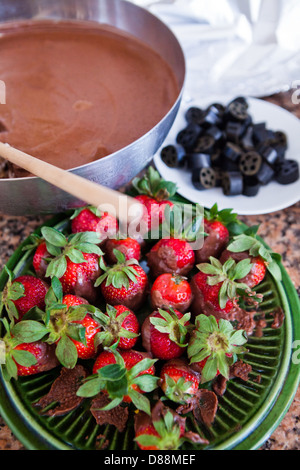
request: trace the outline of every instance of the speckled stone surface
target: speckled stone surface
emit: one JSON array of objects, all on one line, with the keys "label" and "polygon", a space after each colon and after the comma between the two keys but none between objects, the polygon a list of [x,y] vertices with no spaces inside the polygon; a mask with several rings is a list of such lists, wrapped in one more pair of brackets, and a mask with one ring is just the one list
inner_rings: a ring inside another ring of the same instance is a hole
[{"label": "speckled stone surface", "polygon": [[[289,274],[300,296],[300,202],[295,205],[282,211],[264,215],[243,217],[242,220],[249,225],[261,224],[259,233],[273,250],[281,254],[283,258],[283,263]],[[6,216],[0,213],[0,269],[5,264],[16,248],[33,230],[46,220],[46,216],[34,218]],[[261,450],[300,450],[300,389],[299,389],[289,411],[278,428],[263,446]],[[0,417],[0,450],[24,450],[22,444],[16,439]],[[282,106],[295,113],[300,119],[300,106],[293,106],[289,92],[266,98],[266,99]]]}]

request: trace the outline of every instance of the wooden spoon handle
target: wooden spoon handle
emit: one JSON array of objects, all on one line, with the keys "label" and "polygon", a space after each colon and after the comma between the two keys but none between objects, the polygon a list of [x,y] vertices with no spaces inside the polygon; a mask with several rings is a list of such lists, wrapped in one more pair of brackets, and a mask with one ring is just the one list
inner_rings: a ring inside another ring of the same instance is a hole
[{"label": "wooden spoon handle", "polygon": [[138,218],[142,213],[142,206],[133,198],[119,192],[93,182],[73,173],[61,169],[53,165],[36,158],[13,147],[7,144],[0,142],[0,154],[3,158],[37,176],[70,194],[78,199],[96,207],[105,205],[105,211],[112,213],[122,222],[130,222],[130,220]]}]

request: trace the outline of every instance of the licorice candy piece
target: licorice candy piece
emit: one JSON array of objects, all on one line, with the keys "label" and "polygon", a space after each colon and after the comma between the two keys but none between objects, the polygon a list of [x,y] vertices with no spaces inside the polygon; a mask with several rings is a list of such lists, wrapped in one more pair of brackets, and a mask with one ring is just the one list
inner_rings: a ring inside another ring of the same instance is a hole
[{"label": "licorice candy piece", "polygon": [[241,148],[237,145],[231,142],[228,142],[225,146],[223,150],[222,155],[227,159],[233,162],[237,162],[242,154],[243,152]]},{"label": "licorice candy piece", "polygon": [[260,154],[263,158],[269,165],[274,166],[278,160],[280,158],[276,149],[270,146],[266,145],[263,145],[259,147],[258,150]]},{"label": "licorice candy piece", "polygon": [[164,163],[170,168],[176,168],[183,167],[184,165],[186,152],[182,146],[176,144],[174,145],[168,145],[164,147],[161,151],[161,158]]},{"label": "licorice candy piece", "polygon": [[209,154],[197,153],[193,153],[191,154],[187,154],[186,158],[187,162],[188,168],[193,170],[197,169],[206,168],[210,168],[211,166],[211,157]]},{"label": "licorice candy piece", "polygon": [[188,151],[192,149],[195,145],[199,136],[201,133],[201,127],[196,124],[189,123],[187,127],[181,130],[178,134],[176,140],[177,144],[181,145],[184,149]]},{"label": "licorice candy piece", "polygon": [[285,160],[280,166],[278,171],[277,172],[276,176],[276,180],[279,184],[286,185],[291,184],[299,180],[299,164],[297,161],[293,160]]},{"label": "licorice candy piece", "polygon": [[210,154],[210,155],[214,152],[215,146],[216,143],[214,138],[212,136],[208,135],[201,135],[197,140],[197,141],[194,146],[193,151],[195,153],[199,153]]},{"label": "licorice candy piece", "polygon": [[201,122],[203,115],[203,111],[201,108],[197,107],[190,107],[187,111],[185,115],[186,121],[189,123],[200,125],[198,124]]},{"label": "licorice candy piece", "polygon": [[261,186],[256,177],[249,176],[251,177],[245,177],[244,180],[244,184],[243,195],[249,197],[255,197],[259,192]]},{"label": "licorice candy piece", "polygon": [[226,125],[225,130],[226,136],[228,140],[229,141],[238,144],[240,140],[244,134],[246,130],[245,126],[241,123],[232,121],[229,121]]},{"label": "licorice candy piece", "polygon": [[271,182],[275,174],[275,173],[274,169],[268,164],[269,163],[263,162],[259,171],[256,176],[258,181],[263,185],[266,185]]},{"label": "licorice candy piece", "polygon": [[192,172],[192,182],[195,188],[199,190],[204,190],[211,189],[216,187],[217,179],[215,170],[212,168],[204,168],[200,169],[197,169]]},{"label": "licorice candy piece", "polygon": [[249,119],[248,108],[246,104],[242,102],[236,100],[234,101],[233,101],[228,105],[225,113],[226,117],[229,121],[236,121],[244,123]]},{"label": "licorice candy piece", "polygon": [[244,184],[243,177],[240,172],[227,172],[223,174],[222,183],[223,193],[227,196],[233,196],[242,195],[243,193]]},{"label": "licorice candy piece", "polygon": [[262,165],[262,161],[263,161],[261,156],[258,152],[252,151],[244,154],[240,157],[239,164],[239,168],[242,174],[248,176],[252,176],[256,175],[259,171]]}]

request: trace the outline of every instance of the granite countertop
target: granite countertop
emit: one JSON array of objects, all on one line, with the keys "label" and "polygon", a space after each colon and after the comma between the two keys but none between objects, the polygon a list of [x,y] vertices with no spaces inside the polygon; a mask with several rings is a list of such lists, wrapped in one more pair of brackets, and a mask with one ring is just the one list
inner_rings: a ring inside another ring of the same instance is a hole
[{"label": "granite countertop", "polygon": [[[283,263],[295,286],[300,296],[300,223],[300,201],[296,205],[281,211],[266,215],[241,217],[243,221],[249,225],[261,224],[259,233],[273,250],[281,254],[283,258]],[[43,223],[46,217],[19,217],[7,216],[0,213],[0,269],[5,264],[16,248],[34,229]],[[263,446],[261,450],[300,450],[300,388],[297,393],[289,411],[278,428]],[[23,450],[22,444],[16,439],[0,417],[0,450]],[[300,118],[300,105],[296,106],[292,104],[291,96],[289,92],[272,96],[265,99],[288,109]]]}]

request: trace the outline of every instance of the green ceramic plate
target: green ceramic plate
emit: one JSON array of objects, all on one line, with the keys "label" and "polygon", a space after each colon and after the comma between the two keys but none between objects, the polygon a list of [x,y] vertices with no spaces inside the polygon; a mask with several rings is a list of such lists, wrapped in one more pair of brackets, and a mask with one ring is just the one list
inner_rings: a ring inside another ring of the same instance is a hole
[{"label": "green ceramic plate", "polygon": [[[219,402],[219,409],[212,428],[198,427],[188,420],[189,427],[205,436],[211,443],[206,449],[223,450],[251,450],[260,447],[280,423],[287,411],[296,393],[300,378],[300,367],[292,362],[293,342],[300,338],[300,303],[294,287],[282,265],[283,282],[278,283],[268,276],[258,289],[264,296],[262,308],[266,316],[267,324],[262,338],[251,337],[248,344],[248,351],[245,360],[253,366],[249,382],[243,382],[237,379],[229,382],[226,392]],[[116,429],[109,426],[99,427],[89,411],[88,402],[63,417],[49,417],[41,416],[32,404],[48,392],[54,379],[59,375],[59,368],[49,372],[7,383],[3,379],[0,370],[0,414],[17,438],[29,449],[90,450],[94,449],[97,436],[101,434],[109,439],[110,445],[109,449],[134,450],[133,435],[133,426],[129,425],[125,433],[120,434]],[[31,263],[31,253],[22,251],[23,246],[29,243],[25,240],[8,262],[8,266],[17,276],[27,270]],[[280,329],[271,329],[273,319],[270,314],[279,305],[285,310],[285,323]],[[59,215],[47,224],[59,228],[64,227],[66,222]],[[7,281],[6,271],[0,274],[0,291]],[[260,375],[261,381],[256,380]]]}]

